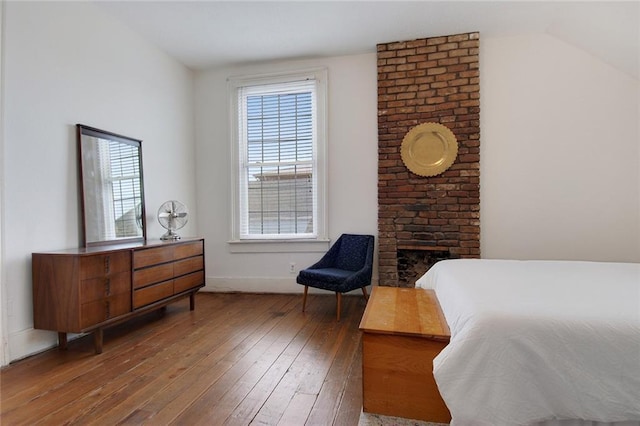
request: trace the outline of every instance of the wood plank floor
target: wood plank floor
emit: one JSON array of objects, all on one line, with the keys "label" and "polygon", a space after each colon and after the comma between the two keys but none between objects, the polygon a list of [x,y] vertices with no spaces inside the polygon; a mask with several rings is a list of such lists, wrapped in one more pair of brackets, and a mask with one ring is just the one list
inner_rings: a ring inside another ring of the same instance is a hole
[{"label": "wood plank floor", "polygon": [[274,295],[197,293],[195,311],[189,311],[188,298],[169,305],[165,313],[155,312],[106,330],[104,338],[104,353],[94,355],[91,335],[70,342],[66,351],[54,349],[10,365],[0,372],[0,425],[116,424],[249,425],[357,425],[362,405],[361,362],[361,335],[358,328],[365,306],[364,297],[343,297],[341,322],[335,320],[336,299],[333,295],[309,295],[306,313],[301,313],[301,295]]}]

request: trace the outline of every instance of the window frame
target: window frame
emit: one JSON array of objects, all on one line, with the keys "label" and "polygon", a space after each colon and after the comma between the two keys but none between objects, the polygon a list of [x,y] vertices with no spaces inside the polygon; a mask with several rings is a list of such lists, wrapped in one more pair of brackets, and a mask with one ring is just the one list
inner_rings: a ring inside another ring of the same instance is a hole
[{"label": "window frame", "polygon": [[[231,238],[229,242],[231,252],[256,252],[327,251],[329,242],[327,221],[328,215],[327,192],[327,68],[313,69],[279,73],[229,77],[227,81],[229,102],[231,151]],[[239,110],[239,89],[244,87],[287,83],[311,79],[316,81],[316,116],[313,166],[316,197],[315,222],[317,226],[315,237],[286,235],[282,237],[273,236],[256,238],[241,237],[241,202],[240,149],[241,145],[239,127],[240,123]]]}]

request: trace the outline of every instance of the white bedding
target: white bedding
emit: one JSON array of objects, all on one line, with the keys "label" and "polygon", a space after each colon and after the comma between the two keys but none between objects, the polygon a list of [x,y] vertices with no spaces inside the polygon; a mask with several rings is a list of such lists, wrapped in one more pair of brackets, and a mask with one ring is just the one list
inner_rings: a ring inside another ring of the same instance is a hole
[{"label": "white bedding", "polygon": [[469,425],[530,425],[553,419],[580,419],[602,422],[623,422],[640,425],[640,264],[585,262],[482,260],[441,260],[416,282],[416,287],[434,288],[451,331],[451,342],[434,360],[434,375],[442,396],[452,414],[452,426]]}]

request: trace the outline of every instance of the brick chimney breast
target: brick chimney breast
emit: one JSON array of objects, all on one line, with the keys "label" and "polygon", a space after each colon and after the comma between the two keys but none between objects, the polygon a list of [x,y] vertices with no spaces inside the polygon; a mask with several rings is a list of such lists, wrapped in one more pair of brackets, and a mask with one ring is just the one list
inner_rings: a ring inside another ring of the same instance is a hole
[{"label": "brick chimney breast", "polygon": [[[378,100],[378,180],[379,285],[413,287],[417,276],[426,271],[433,262],[445,258],[480,258],[480,97],[479,74],[479,32],[381,44],[377,45]],[[407,169],[401,158],[400,149],[404,136],[414,126],[429,122],[439,123],[449,128],[458,140],[458,155],[452,166],[441,174],[429,177],[418,176]],[[399,251],[403,269],[409,253],[412,274],[403,273],[403,279],[399,281],[398,264]],[[416,256],[415,251],[431,252],[432,255]],[[423,265],[415,265],[421,258]]]}]

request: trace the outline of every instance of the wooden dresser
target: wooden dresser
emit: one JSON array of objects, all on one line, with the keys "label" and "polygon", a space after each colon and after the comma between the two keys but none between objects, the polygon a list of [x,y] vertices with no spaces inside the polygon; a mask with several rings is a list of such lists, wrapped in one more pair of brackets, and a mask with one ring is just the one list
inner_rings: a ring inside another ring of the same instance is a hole
[{"label": "wooden dresser", "polygon": [[204,239],[191,238],[168,242],[148,240],[144,243],[118,244],[32,254],[33,304],[34,328],[58,331],[60,349],[66,348],[67,333],[77,333],[94,332],[95,353],[102,353],[103,328],[164,306],[182,297],[190,296],[190,309],[194,310],[194,294],[205,285]]}]

